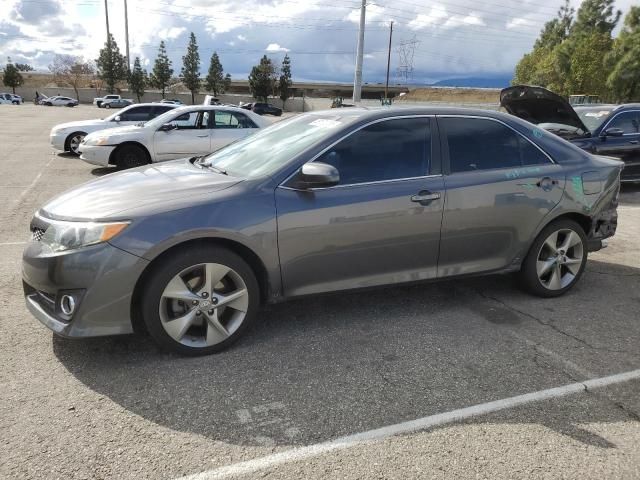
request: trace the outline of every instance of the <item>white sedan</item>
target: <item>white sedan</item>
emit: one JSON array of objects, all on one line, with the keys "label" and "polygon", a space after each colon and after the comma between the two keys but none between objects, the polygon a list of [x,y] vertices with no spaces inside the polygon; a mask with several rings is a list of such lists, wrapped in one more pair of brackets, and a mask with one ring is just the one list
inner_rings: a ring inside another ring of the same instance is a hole
[{"label": "white sedan", "polygon": [[69,97],[61,96],[55,96],[51,97],[48,97],[41,103],[46,106],[62,106],[73,107],[78,105],[78,100]]},{"label": "white sedan", "polygon": [[92,133],[86,136],[79,147],[82,159],[89,163],[102,166],[115,165],[121,168],[127,168],[157,162],[198,155],[205,155],[270,125],[269,121],[252,112],[233,107],[221,106],[205,106],[201,105],[176,108],[142,125],[116,128]]},{"label": "white sedan", "polygon": [[73,154],[79,155],[78,147],[87,134],[95,131],[108,129],[135,124],[148,121],[170,110],[177,108],[173,105],[162,105],[155,103],[147,103],[145,104],[138,104],[127,107],[103,119],[86,120],[62,123],[53,127],[50,133],[50,142],[53,148],[60,151],[67,151]]}]

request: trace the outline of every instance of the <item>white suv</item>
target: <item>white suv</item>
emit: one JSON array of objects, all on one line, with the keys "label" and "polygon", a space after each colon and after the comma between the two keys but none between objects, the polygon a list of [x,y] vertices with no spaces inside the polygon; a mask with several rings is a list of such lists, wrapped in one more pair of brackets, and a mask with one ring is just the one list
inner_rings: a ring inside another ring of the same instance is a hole
[{"label": "white suv", "polygon": [[162,161],[197,155],[205,155],[270,125],[269,121],[252,112],[233,107],[219,106],[201,106],[178,107],[142,125],[116,128],[87,135],[79,147],[82,159],[89,163],[102,166],[115,165],[121,168],[127,168]]},{"label": "white suv", "polygon": [[78,147],[86,135],[91,132],[144,122],[148,121],[176,107],[173,105],[162,105],[155,103],[149,103],[147,104],[138,104],[127,107],[103,119],[98,119],[70,122],[59,124],[53,127],[50,133],[50,142],[54,149],[62,151],[68,151],[79,156]]}]

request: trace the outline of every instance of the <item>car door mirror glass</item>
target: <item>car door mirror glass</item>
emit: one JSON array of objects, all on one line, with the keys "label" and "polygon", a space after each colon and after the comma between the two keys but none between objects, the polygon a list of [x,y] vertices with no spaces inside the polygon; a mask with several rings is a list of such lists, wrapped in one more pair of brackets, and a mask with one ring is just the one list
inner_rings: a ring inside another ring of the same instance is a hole
[{"label": "car door mirror glass", "polygon": [[114,120],[116,122],[120,122],[121,120],[121,116],[119,115],[115,117]]},{"label": "car door mirror glass", "polygon": [[604,136],[618,137],[623,135],[624,133],[623,129],[619,128],[609,128],[604,131]]},{"label": "car door mirror glass", "polygon": [[298,183],[304,188],[327,187],[337,185],[340,181],[340,176],[338,171],[334,166],[320,162],[306,163],[301,169]]}]

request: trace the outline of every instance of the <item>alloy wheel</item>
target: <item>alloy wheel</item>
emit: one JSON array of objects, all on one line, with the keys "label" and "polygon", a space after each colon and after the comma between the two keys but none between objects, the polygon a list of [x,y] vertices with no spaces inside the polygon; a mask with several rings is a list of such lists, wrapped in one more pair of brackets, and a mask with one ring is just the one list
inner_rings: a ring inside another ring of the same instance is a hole
[{"label": "alloy wheel", "polygon": [[546,288],[550,290],[560,290],[565,288],[573,283],[581,269],[584,261],[584,244],[579,234],[572,230],[564,228],[556,231],[549,235],[542,245],[537,257],[536,268],[539,281]]},{"label": "alloy wheel", "polygon": [[206,263],[190,267],[175,275],[165,288],[160,299],[159,311],[161,323],[167,334],[175,341],[189,347],[207,347],[221,343],[231,336],[244,322],[249,306],[249,293],[245,282],[237,272],[228,266],[216,263]]},{"label": "alloy wheel", "polygon": [[78,149],[85,136],[84,134],[74,134],[69,141],[69,150],[74,154],[79,154]]}]

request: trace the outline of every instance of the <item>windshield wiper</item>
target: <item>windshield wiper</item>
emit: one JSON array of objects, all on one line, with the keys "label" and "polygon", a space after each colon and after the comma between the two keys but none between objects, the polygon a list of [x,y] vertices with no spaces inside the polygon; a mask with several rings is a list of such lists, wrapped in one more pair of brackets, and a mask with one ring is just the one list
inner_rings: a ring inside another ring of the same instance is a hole
[{"label": "windshield wiper", "polygon": [[227,171],[223,169],[210,164],[208,164],[202,163],[201,165],[212,170],[216,171],[216,172],[224,175],[228,175],[228,173]]}]

